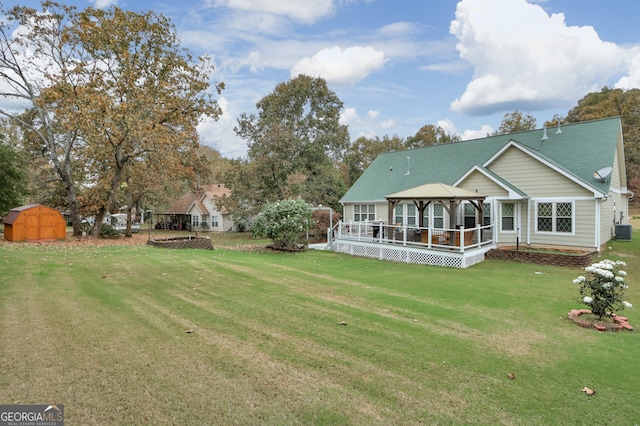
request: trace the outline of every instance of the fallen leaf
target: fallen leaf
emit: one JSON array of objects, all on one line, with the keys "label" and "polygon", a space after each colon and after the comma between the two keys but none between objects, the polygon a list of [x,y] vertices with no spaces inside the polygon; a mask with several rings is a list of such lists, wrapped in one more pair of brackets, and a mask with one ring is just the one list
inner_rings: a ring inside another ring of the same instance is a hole
[{"label": "fallen leaf", "polygon": [[509,373],[508,372],[507,377],[512,380],[515,379],[515,374],[513,373]]},{"label": "fallen leaf", "polygon": [[588,395],[591,395],[595,393],[595,391],[587,387],[585,387],[581,390],[584,392]]},{"label": "fallen leaf", "polygon": [[346,325],[348,324],[344,321],[341,321],[337,324],[342,325]]},{"label": "fallen leaf", "polygon": [[195,331],[191,329],[184,331],[187,333],[192,333]]}]

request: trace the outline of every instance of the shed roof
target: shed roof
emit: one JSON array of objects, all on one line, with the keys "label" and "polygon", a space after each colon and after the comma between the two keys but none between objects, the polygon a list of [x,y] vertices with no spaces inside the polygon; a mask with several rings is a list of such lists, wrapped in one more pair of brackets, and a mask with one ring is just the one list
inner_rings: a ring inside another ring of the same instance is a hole
[{"label": "shed roof", "polygon": [[18,217],[19,217],[21,212],[28,210],[35,207],[42,206],[39,204],[27,204],[29,205],[25,205],[11,209],[8,213],[6,217],[4,219],[3,223],[9,225],[13,225],[13,224]]}]

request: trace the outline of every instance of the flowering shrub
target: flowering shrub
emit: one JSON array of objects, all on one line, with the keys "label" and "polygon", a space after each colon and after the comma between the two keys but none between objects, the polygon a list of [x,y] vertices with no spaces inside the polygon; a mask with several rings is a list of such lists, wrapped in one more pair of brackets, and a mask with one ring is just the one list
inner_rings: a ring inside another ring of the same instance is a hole
[{"label": "flowering shrub", "polygon": [[304,236],[305,228],[311,216],[312,211],[308,204],[301,199],[289,199],[273,203],[267,203],[256,218],[252,227],[253,235],[257,237],[264,237],[272,239],[275,246],[279,247],[292,249],[296,248],[300,239]]},{"label": "flowering shrub", "polygon": [[579,276],[573,282],[579,286],[580,296],[579,302],[588,306],[594,315],[601,319],[604,317],[611,317],[614,312],[633,307],[630,303],[624,300],[624,290],[628,288],[624,279],[627,275],[621,268],[626,266],[626,262],[606,260],[601,261],[585,268],[586,276]]}]

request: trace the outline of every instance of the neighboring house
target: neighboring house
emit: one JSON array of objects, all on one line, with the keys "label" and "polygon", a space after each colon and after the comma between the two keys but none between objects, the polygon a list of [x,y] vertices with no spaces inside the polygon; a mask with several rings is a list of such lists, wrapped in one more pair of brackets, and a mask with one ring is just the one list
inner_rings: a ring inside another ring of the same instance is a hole
[{"label": "neighboring house", "polygon": [[[460,227],[468,228],[486,226],[482,232],[492,234],[477,244],[488,242],[492,247],[523,245],[598,250],[620,230],[627,224],[629,199],[634,195],[627,188],[621,121],[618,117],[523,132],[384,154],[379,155],[341,199],[344,209],[344,221],[355,223],[368,221],[433,229]],[[436,183],[463,190],[468,198],[457,198],[453,212],[448,201],[438,202],[424,194],[412,199],[397,197]],[[474,192],[482,199],[472,200]]]},{"label": "neighboring house", "polygon": [[194,192],[190,191],[184,194],[182,198],[172,205],[169,210],[165,215],[165,227],[169,227],[175,229],[183,229],[187,227],[199,230],[222,231],[229,231],[234,230],[234,223],[230,215],[223,209],[218,207],[216,203],[216,197],[225,197],[230,195],[230,190],[221,184],[213,184],[205,186]]}]

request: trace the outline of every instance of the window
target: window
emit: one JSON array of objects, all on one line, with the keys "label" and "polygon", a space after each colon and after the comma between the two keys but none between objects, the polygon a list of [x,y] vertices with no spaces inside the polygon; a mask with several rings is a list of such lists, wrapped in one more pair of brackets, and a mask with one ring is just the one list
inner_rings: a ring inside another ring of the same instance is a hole
[{"label": "window", "polygon": [[475,227],[476,223],[476,209],[474,205],[470,203],[465,203],[464,206],[464,221],[463,223],[465,228],[471,228]]},{"label": "window", "polygon": [[354,207],[354,216],[353,218],[355,222],[368,221],[375,221],[375,204],[366,204],[360,205],[356,204]]},{"label": "window", "polygon": [[200,220],[200,216],[198,215],[192,215],[192,227],[195,228],[199,226]]},{"label": "window", "polygon": [[573,203],[569,202],[542,202],[537,204],[537,232],[573,233],[572,223],[573,225]]},{"label": "window", "polygon": [[394,224],[403,224],[404,215],[403,210],[404,212],[403,205],[400,204],[395,207],[394,212]]},{"label": "window", "polygon": [[515,231],[515,203],[501,203],[501,231]]},{"label": "window", "polygon": [[484,203],[483,208],[483,226],[487,226],[491,225],[491,203]]},{"label": "window", "polygon": [[406,205],[407,207],[407,225],[414,226],[416,226],[416,208],[415,204],[411,203]]},{"label": "window", "polygon": [[211,221],[212,219],[212,227],[215,228],[219,227],[219,217],[217,215],[213,215]]},{"label": "window", "polygon": [[396,206],[394,210],[394,224],[406,224],[410,226],[416,226],[417,222],[417,210],[415,204],[411,203],[412,204],[401,204]]},{"label": "window", "polygon": [[436,203],[437,204],[433,204],[433,227],[443,229],[444,227],[444,209],[442,204]]}]

